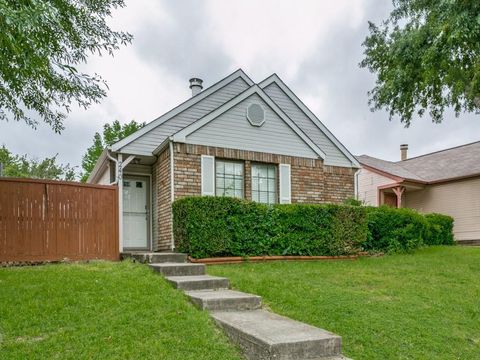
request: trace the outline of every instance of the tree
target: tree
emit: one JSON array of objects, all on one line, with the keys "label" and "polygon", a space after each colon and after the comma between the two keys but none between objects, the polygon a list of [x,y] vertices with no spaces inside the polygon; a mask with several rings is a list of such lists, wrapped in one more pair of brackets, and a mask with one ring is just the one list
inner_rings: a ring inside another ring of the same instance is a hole
[{"label": "tree", "polygon": [[0,48],[2,53],[0,57],[0,120],[7,120],[11,118],[16,121],[24,121],[35,129],[39,122],[31,116],[35,113],[56,132],[60,132],[64,127],[63,122],[72,105],[76,104],[84,108],[99,102],[102,97],[106,96],[106,84],[98,74],[91,75],[78,71],[77,66],[86,62],[88,55],[107,53],[111,55],[121,46],[131,42],[132,37],[129,33],[112,31],[106,22],[112,10],[125,6],[123,0],[91,0],[87,1],[69,0],[0,0]]},{"label": "tree", "polygon": [[82,167],[84,171],[81,177],[81,181],[85,182],[88,178],[102,152],[105,147],[110,146],[143,127],[146,123],[138,123],[133,120],[131,122],[121,125],[119,121],[115,120],[110,124],[106,123],[103,127],[103,132],[101,136],[97,131],[93,138],[93,144],[87,150],[82,160]]},{"label": "tree", "polygon": [[3,168],[2,172],[3,176],[14,177],[48,179],[74,181],[76,176],[75,173],[75,167],[71,167],[68,163],[67,165],[57,164],[56,162],[58,154],[50,158],[46,158],[42,160],[34,159],[36,158],[30,159],[25,155],[15,155],[7,149],[4,144],[0,149],[0,162]]},{"label": "tree", "polygon": [[369,94],[369,103],[374,111],[383,108],[388,111],[391,119],[397,114],[408,128],[415,113],[422,117],[427,110],[433,121],[438,123],[442,121],[445,109],[452,107],[457,117],[462,112],[478,112],[480,108],[480,0],[393,0],[394,9],[390,14],[388,19],[378,26],[369,22],[369,34],[363,44],[365,57],[359,65],[376,74],[376,84]]}]

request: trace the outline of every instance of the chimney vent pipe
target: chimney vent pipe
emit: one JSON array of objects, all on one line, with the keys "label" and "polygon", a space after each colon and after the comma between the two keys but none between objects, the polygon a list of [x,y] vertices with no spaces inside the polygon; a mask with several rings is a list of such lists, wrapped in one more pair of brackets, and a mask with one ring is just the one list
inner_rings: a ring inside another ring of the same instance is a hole
[{"label": "chimney vent pipe", "polygon": [[203,80],[199,78],[192,78],[188,81],[190,82],[190,86],[189,86],[192,92],[192,97],[195,96],[201,92],[203,88]]},{"label": "chimney vent pipe", "polygon": [[401,159],[402,161],[407,160],[408,156],[407,151],[408,153],[408,144],[401,144],[400,147],[401,155]]}]

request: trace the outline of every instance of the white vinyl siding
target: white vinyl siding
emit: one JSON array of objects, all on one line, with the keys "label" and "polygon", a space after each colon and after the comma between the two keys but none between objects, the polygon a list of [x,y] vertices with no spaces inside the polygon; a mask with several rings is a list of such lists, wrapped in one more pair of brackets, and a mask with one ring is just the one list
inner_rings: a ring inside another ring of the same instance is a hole
[{"label": "white vinyl siding", "polygon": [[201,155],[201,194],[205,196],[211,196],[215,195],[215,159],[213,156]]},{"label": "white vinyl siding", "polygon": [[287,204],[291,203],[291,168],[289,164],[279,164],[279,174],[280,204]]},{"label": "white vinyl siding", "polygon": [[272,204],[277,203],[277,182],[276,165],[268,164],[252,164],[252,200],[258,202],[268,204]]},{"label": "white vinyl siding", "polygon": [[[258,95],[254,94],[222,114],[207,124],[186,137],[186,143],[228,148],[278,154],[310,158],[318,158],[318,155],[261,99]],[[262,127],[252,126],[247,119],[246,114],[247,107],[253,103],[258,103],[264,107],[266,120]]]},{"label": "white vinyl siding", "polygon": [[352,163],[342,152],[318,127],[283,91],[277,84],[273,83],[263,89],[266,93],[282,110],[299,127],[326,155],[326,159],[325,163],[329,165],[351,167]]},{"label": "white vinyl siding", "polygon": [[359,170],[357,177],[357,199],[361,201],[366,205],[373,206],[378,206],[378,187],[381,186],[390,184],[395,183],[395,180],[381,175],[363,168]]},{"label": "white vinyl siding", "polygon": [[121,152],[143,155],[151,154],[167,137],[179,131],[230,100],[250,87],[243,79],[239,77],[199,102],[153,129],[124,147]]},{"label": "white vinyl siding", "polygon": [[215,194],[218,196],[224,196],[242,198],[244,197],[244,167],[243,162],[227,161],[217,160],[215,166],[216,171],[215,178]]}]

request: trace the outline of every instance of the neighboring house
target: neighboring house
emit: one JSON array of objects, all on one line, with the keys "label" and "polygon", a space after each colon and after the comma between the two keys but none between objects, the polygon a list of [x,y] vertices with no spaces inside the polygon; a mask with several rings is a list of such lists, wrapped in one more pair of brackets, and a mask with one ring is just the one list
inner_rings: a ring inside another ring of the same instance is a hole
[{"label": "neighboring house", "polygon": [[264,203],[339,203],[354,196],[354,174],[361,165],[315,116],[275,74],[256,85],[242,70],[238,70],[202,92],[202,80],[195,78],[190,80],[191,98],[104,151],[87,182],[102,184],[119,183],[120,251],[134,249],[173,250],[171,205],[174,200],[186,196],[210,195],[239,197]]},{"label": "neighboring house", "polygon": [[468,144],[408,159],[407,158],[408,145],[401,145],[401,161],[391,162],[364,155],[356,157],[363,167],[356,175],[356,197],[367,204],[375,206],[384,204],[395,207],[409,207],[425,213],[435,212],[449,215],[454,218],[454,232],[456,240],[474,243],[480,240],[480,142]]}]

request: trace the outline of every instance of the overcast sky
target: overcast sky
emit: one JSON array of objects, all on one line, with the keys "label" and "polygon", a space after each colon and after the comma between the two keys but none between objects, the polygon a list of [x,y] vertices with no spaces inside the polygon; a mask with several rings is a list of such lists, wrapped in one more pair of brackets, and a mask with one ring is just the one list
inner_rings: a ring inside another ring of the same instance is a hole
[{"label": "overcast sky", "polygon": [[205,86],[209,86],[240,67],[257,83],[275,71],[348,149],[355,155],[366,154],[390,160],[399,160],[399,143],[409,143],[411,156],[480,140],[480,115],[466,114],[457,119],[451,113],[441,125],[431,123],[430,118],[416,119],[408,130],[397,120],[390,122],[385,112],[370,112],[367,100],[367,92],[374,85],[374,77],[367,70],[357,67],[362,58],[361,44],[367,33],[367,20],[376,22],[387,17],[392,4],[388,0],[284,1],[272,0],[266,1],[240,0],[185,1],[127,0],[127,7],[116,12],[111,22],[114,28],[128,31],[134,35],[133,44],[116,53],[114,57],[91,58],[83,70],[102,75],[109,85],[108,97],[88,110],[76,109],[69,115],[64,132],[60,136],[43,125],[34,131],[22,123],[0,122],[0,142],[16,153],[40,157],[58,155],[61,162],[78,165],[95,132],[101,130],[103,124],[117,119],[122,122],[134,120],[149,122],[189,97],[188,79],[193,76],[203,78]]}]

